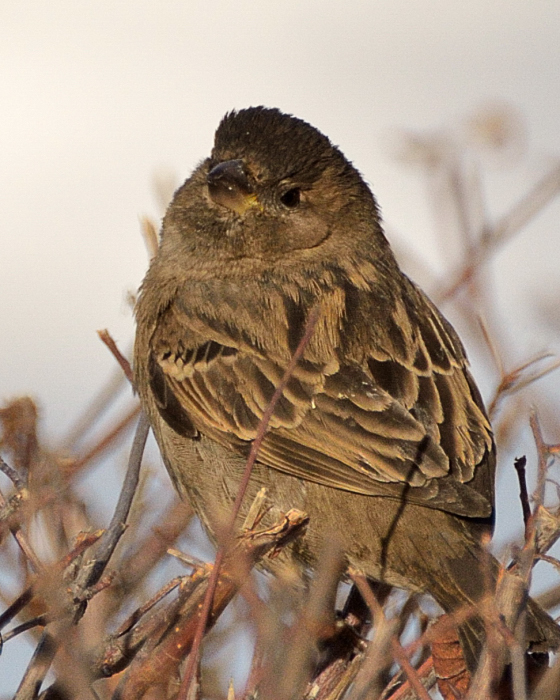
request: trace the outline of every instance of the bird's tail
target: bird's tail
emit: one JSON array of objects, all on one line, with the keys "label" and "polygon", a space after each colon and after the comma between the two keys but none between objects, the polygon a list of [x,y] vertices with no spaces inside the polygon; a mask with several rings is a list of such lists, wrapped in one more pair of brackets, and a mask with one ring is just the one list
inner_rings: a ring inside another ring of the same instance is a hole
[{"label": "bird's tail", "polygon": [[538,652],[545,652],[557,650],[560,646],[560,627],[534,599],[528,598],[527,604],[526,637],[529,651]]},{"label": "bird's tail", "polygon": [[[560,627],[542,607],[533,598],[528,598],[526,604],[525,638],[527,651],[532,652],[550,652],[560,648]],[[483,619],[478,616],[474,616],[459,625],[458,631],[461,645],[467,666],[471,672],[475,670],[486,639],[486,631]]]},{"label": "bird's tail", "polygon": [[[500,580],[500,565],[494,557],[488,556],[485,563],[485,575],[480,564],[480,552],[475,546],[459,552],[463,557],[458,556],[445,562],[446,575],[437,578],[433,577],[429,591],[446,612],[451,613],[469,608],[478,609],[483,598],[489,593],[488,588],[490,581],[496,582]],[[560,627],[535,600],[527,596],[525,602],[525,631],[526,649],[531,652],[549,652],[560,648]],[[486,627],[481,615],[473,614],[458,626],[459,639],[468,668],[472,672],[476,669],[486,638]]]}]

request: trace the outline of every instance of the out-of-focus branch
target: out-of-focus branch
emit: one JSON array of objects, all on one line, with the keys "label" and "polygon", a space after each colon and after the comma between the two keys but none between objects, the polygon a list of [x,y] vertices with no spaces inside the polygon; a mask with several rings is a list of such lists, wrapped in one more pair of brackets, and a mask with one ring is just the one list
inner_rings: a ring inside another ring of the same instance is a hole
[{"label": "out-of-focus branch", "polygon": [[486,229],[465,259],[464,263],[454,271],[446,274],[446,278],[453,280],[448,285],[441,284],[434,295],[436,303],[440,303],[454,296],[465,285],[470,282],[497,249],[508,241],[515,235],[537,214],[560,193],[560,165],[557,164],[504,216],[493,226]]},{"label": "out-of-focus branch", "polygon": [[[193,647],[200,621],[205,612],[203,603],[210,585],[210,571],[200,573],[195,573],[194,578],[187,583],[188,595],[177,617],[169,620],[170,624],[158,645],[138,655],[120,686],[118,697],[122,700],[137,700],[150,688],[168,684],[170,680],[178,675],[178,668],[184,657]],[[269,529],[259,532],[249,531],[241,535],[236,546],[226,552],[214,590],[210,609],[205,621],[205,631],[211,627],[245,580],[254,564],[268,552],[283,546],[294,538],[307,521],[307,516],[297,511],[289,511],[282,520]]]},{"label": "out-of-focus branch", "polygon": [[[138,484],[141,463],[145,445],[150,428],[148,420],[143,411],[140,416],[133,444],[130,455],[128,467],[123,485],[115,511],[109,527],[102,537],[95,553],[95,557],[84,566],[73,587],[75,599],[79,601],[84,592],[99,581],[116,546],[125,530],[128,516]],[[85,605],[81,603],[77,616],[81,616],[85,609]]]}]

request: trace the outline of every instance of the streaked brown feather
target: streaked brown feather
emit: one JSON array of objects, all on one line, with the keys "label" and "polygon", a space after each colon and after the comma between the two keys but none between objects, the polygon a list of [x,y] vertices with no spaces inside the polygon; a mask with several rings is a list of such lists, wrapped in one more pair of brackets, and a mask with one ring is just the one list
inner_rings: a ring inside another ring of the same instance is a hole
[{"label": "streaked brown feather", "polygon": [[[402,484],[408,484],[406,499],[429,506],[462,513],[468,501],[471,515],[487,516],[492,508],[489,500],[471,495],[463,499],[476,468],[492,448],[491,430],[477,395],[473,395],[464,353],[456,335],[423,294],[407,281],[406,293],[399,301],[396,294],[380,301],[373,291],[367,293],[346,282],[323,300],[324,311],[315,336],[314,358],[323,353],[327,361],[321,365],[304,357],[276,407],[259,455],[261,461],[288,474],[357,493],[402,497]],[[205,329],[198,314],[194,329],[181,304],[168,312],[175,332],[174,347],[165,332],[168,324],[164,314],[152,341],[158,363],[167,379],[167,385],[198,429],[242,452],[256,434],[260,420],[284,372],[289,358],[274,357],[275,331],[291,321],[296,326],[287,332],[290,339],[302,332],[304,313],[292,300],[281,304],[273,294],[263,305],[270,315],[271,348],[263,348],[264,339],[251,347],[248,334],[238,328],[231,334],[229,321],[212,320]],[[352,341],[354,329],[360,329],[346,353],[361,356],[361,365],[349,358],[343,361],[344,342]],[[183,338],[176,337],[177,328],[183,329]]]}]

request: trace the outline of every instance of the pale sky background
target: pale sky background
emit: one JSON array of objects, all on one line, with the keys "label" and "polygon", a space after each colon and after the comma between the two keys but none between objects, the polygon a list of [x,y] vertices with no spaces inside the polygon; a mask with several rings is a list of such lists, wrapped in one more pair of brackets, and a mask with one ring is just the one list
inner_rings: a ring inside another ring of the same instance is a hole
[{"label": "pale sky background", "polygon": [[[138,288],[148,261],[139,232],[139,216],[159,214],[153,184],[156,174],[171,174],[179,183],[210,150],[214,131],[225,111],[252,105],[276,106],[311,122],[338,144],[372,184],[389,227],[433,269],[442,269],[441,251],[435,246],[425,183],[417,172],[394,161],[392,146],[396,129],[435,130],[457,125],[487,100],[508,102],[525,117],[528,128],[528,159],[495,175],[490,212],[496,218],[560,157],[560,4],[555,0],[471,0],[467,3],[447,0],[312,1],[224,0],[49,1],[3,0],[0,4],[0,361],[0,400],[30,392],[40,402],[45,436],[52,441],[63,434],[115,365],[94,331],[107,327],[124,350],[133,338],[133,323],[125,296]],[[559,292],[560,203],[557,199],[495,261],[495,283],[502,315],[517,349],[512,358],[521,359],[544,349],[560,349],[558,338],[543,326],[533,304],[544,296],[553,304]],[[560,441],[560,431],[549,439]]]}]

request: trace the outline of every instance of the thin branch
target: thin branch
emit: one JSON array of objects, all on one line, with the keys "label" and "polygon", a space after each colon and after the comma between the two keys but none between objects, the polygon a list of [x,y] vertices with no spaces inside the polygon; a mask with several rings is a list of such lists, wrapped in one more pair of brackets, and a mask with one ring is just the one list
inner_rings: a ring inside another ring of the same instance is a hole
[{"label": "thin branch", "polygon": [[145,244],[149,259],[151,260],[156,254],[159,246],[158,234],[156,226],[151,218],[144,216],[140,220],[141,230],[142,236]]},{"label": "thin branch", "polygon": [[[242,479],[240,483],[230,519],[229,525],[226,530],[230,539],[235,529],[235,523],[248,486],[254,464],[275,408],[310,340],[319,316],[319,307],[311,309],[304,333],[281,381],[278,385],[269,404],[264,412],[258,427],[257,434],[253,442]],[[187,700],[190,685],[195,676],[195,670],[198,665],[200,647],[218,580],[219,570],[229,543],[228,539],[219,547],[210,579],[197,630],[177,700]]]},{"label": "thin branch", "polygon": [[414,690],[420,700],[430,700],[430,696],[421,681],[417,671],[411,663],[404,649],[396,637],[393,637],[392,644],[392,650],[395,660],[403,670],[411,686]]},{"label": "thin branch", "polygon": [[17,597],[15,601],[0,614],[0,631],[14,618],[20,613],[31,600],[34,594],[33,587],[29,586]]},{"label": "thin branch", "polygon": [[[21,528],[20,523],[13,523],[9,525],[9,529],[21,550],[30,564],[35,573],[41,573],[44,568],[39,558]],[[2,493],[0,491],[0,511],[9,507],[9,502],[6,501]],[[16,503],[18,498],[23,497],[25,490],[16,495]]]},{"label": "thin branch", "polygon": [[38,692],[49,669],[56,652],[57,646],[47,628],[42,635],[15,695],[13,700],[36,700]]},{"label": "thin branch", "polygon": [[[8,606],[0,616],[0,631],[23,610],[31,601],[35,596],[43,580],[39,576],[30,587],[29,585],[16,599],[12,604]],[[45,571],[44,574],[51,575],[53,574],[58,575],[62,574],[69,565],[89,547],[93,545],[101,535],[98,533],[91,533],[80,537],[75,547],[58,562],[52,566],[51,571]],[[9,633],[4,638],[5,641]]]},{"label": "thin branch", "polygon": [[534,512],[544,502],[547,468],[547,458],[548,450],[543,438],[537,413],[534,409],[530,416],[530,424],[537,449],[538,463],[538,473],[537,486],[533,495],[534,503]]},{"label": "thin branch", "polygon": [[[98,582],[126,527],[126,523],[139,480],[139,476],[143,453],[150,427],[148,420],[145,414],[141,411],[129,459],[126,475],[116,508],[109,527],[100,540],[94,559],[86,566],[82,570],[76,584],[76,591],[84,591]],[[82,604],[79,615],[83,614],[84,607]]]},{"label": "thin branch", "polygon": [[115,400],[123,386],[128,385],[120,367],[114,369],[113,373],[84,410],[82,414],[78,416],[71,428],[67,432],[64,438],[60,441],[61,449],[64,451],[72,450],[84,437],[92,428],[102,415]]},{"label": "thin branch", "polygon": [[20,477],[17,471],[5,462],[5,461],[0,455],[0,471],[4,473],[12,482],[16,488],[20,491],[25,488],[25,483]]},{"label": "thin branch", "polygon": [[127,379],[129,380],[130,384],[134,386],[133,374],[131,366],[126,357],[121,353],[114,340],[106,328],[97,332],[99,337],[102,341],[109,349],[121,367]]},{"label": "thin branch", "polygon": [[520,492],[520,499],[522,508],[525,531],[527,535],[531,515],[531,511],[529,502],[529,498],[526,481],[526,474],[525,470],[527,458],[523,455],[522,457],[514,459],[514,467],[517,473],[519,482]]},{"label": "thin branch", "polygon": [[[308,517],[299,511],[291,510],[269,529],[258,532],[245,532],[239,539],[235,547],[230,547],[225,554],[218,581],[214,587],[215,593],[211,600],[211,609],[207,613],[203,606],[216,566],[209,575],[208,570],[195,572],[187,581],[181,592],[180,610],[173,606],[174,615],[164,612],[167,621],[165,629],[159,628],[156,635],[152,634],[150,638],[156,642],[138,654],[115,695],[121,700],[135,700],[143,695],[148,688],[154,688],[159,685],[167,685],[176,673],[179,665],[188,652],[191,659],[201,619],[205,622],[205,630],[211,627],[247,578],[253,566],[268,552],[283,546],[292,540],[307,523]],[[128,651],[132,645],[129,640],[125,646]]]},{"label": "thin branch", "polygon": [[120,437],[124,431],[130,424],[140,413],[141,409],[137,403],[112,429],[112,430],[99,441],[85,454],[69,464],[64,470],[65,477],[69,479],[91,461],[97,458],[106,450],[112,446],[116,439]]},{"label": "thin branch", "polygon": [[33,628],[39,626],[44,627],[47,623],[47,615],[40,615],[19,625],[13,628],[1,636],[3,644],[14,638],[20,634]]},{"label": "thin branch", "polygon": [[560,193],[560,166],[558,164],[548,173],[504,216],[492,227],[486,230],[478,244],[471,250],[469,255],[465,255],[466,262],[454,272],[446,276],[453,281],[447,286],[443,285],[439,292],[434,295],[436,303],[440,303],[452,297],[473,278],[498,247],[502,245],[516,234],[551,201]]}]

